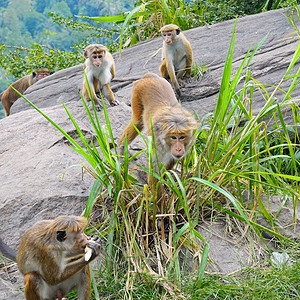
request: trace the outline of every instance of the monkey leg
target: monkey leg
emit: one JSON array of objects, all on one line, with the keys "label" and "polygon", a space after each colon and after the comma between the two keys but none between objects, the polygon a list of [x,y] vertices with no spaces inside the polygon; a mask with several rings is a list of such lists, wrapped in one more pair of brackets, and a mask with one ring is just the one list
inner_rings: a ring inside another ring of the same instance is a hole
[{"label": "monkey leg", "polygon": [[109,84],[105,84],[103,87],[102,91],[104,96],[107,98],[111,105],[111,106],[115,106],[119,105],[119,101],[115,99],[114,95],[111,89]]},{"label": "monkey leg", "polygon": [[91,287],[91,281],[89,265],[87,265],[80,273],[80,282],[77,288],[77,292],[78,298],[80,300],[88,300],[90,299]]},{"label": "monkey leg", "polygon": [[140,131],[144,128],[143,115],[143,105],[140,98],[138,89],[134,87],[132,94],[132,117],[130,122],[125,129],[117,144],[120,150],[120,154],[123,155],[124,153],[124,145],[125,137],[127,137],[127,141],[128,145],[135,139],[138,134],[138,133],[135,128],[135,127]]},{"label": "monkey leg", "polygon": [[35,272],[29,272],[31,273],[27,273],[24,278],[25,288],[24,295],[25,293],[25,299],[28,300],[42,300],[42,299],[39,294],[39,287],[41,283],[41,280],[39,275]]},{"label": "monkey leg", "polygon": [[[94,91],[98,91],[98,84],[97,82],[93,82],[93,84],[89,84],[90,89],[92,98],[95,104],[95,107],[97,111],[100,111],[102,108],[101,99],[96,96],[96,92]],[[83,97],[86,101],[90,101],[90,96],[86,81],[84,79],[82,93]]]},{"label": "monkey leg", "polygon": [[160,72],[162,77],[166,79],[170,78],[169,77],[169,75],[166,64],[166,60],[165,57],[162,61],[161,65],[160,66]]},{"label": "monkey leg", "polygon": [[5,110],[6,117],[7,116],[11,115],[10,114],[10,109],[12,105],[13,104],[9,102],[5,94],[2,98],[2,104]]},{"label": "monkey leg", "polygon": [[118,143],[117,143],[120,150],[120,155],[124,155],[124,145],[125,139],[127,136],[127,143],[128,145],[135,139],[138,134],[138,133],[135,128],[136,127],[140,132],[143,128],[143,121],[141,120],[135,120],[133,119],[127,126],[124,131],[121,137],[119,138]]},{"label": "monkey leg", "polygon": [[[180,97],[181,95],[180,89],[175,72],[175,70],[174,65],[168,60],[170,59],[163,59],[160,69],[162,76],[162,77],[167,79],[169,77],[171,81],[177,95],[178,96]],[[169,75],[168,76],[168,77],[165,76]]]},{"label": "monkey leg", "polygon": [[188,65],[187,63],[187,59],[185,58],[183,58],[178,67],[178,71],[176,75],[178,81],[180,85],[180,86],[184,87],[185,85],[184,81],[181,79],[185,78],[187,83],[191,81],[190,77],[191,71],[191,65]]}]

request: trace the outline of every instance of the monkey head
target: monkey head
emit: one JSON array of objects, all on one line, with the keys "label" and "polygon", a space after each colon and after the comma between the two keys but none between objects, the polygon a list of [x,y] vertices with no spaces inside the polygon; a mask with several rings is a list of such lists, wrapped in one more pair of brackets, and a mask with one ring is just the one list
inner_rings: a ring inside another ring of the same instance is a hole
[{"label": "monkey head", "polygon": [[109,50],[104,45],[98,44],[91,44],[84,49],[84,57],[90,61],[94,67],[100,67],[106,55],[106,52]]},{"label": "monkey head", "polygon": [[180,33],[180,29],[177,25],[173,24],[169,24],[164,26],[160,29],[161,35],[163,39],[167,45],[171,45],[176,39],[177,37]]},{"label": "monkey head", "polygon": [[198,123],[191,114],[191,113],[187,111],[180,108],[173,108],[173,110],[167,109],[162,109],[160,113],[153,122],[154,125],[153,128],[155,136],[155,141],[156,143],[158,138],[160,144],[162,144],[166,150],[172,157],[176,161],[184,157],[195,141],[196,135],[196,130],[198,126]]},{"label": "monkey head", "polygon": [[90,238],[84,234],[84,229],[87,224],[87,220],[83,217],[65,216],[61,216],[52,221],[46,228],[46,241],[52,242],[53,248],[59,250],[77,252],[83,252],[86,245],[90,242]]},{"label": "monkey head", "polygon": [[44,68],[40,68],[36,70],[37,71],[32,73],[34,78],[35,76],[37,80],[37,81],[46,77],[54,73],[49,70],[50,69]]}]

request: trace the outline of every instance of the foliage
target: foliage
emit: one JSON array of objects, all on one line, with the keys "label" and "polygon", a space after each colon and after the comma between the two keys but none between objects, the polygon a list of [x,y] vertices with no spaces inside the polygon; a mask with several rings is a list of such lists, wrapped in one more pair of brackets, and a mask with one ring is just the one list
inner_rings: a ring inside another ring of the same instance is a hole
[{"label": "foliage", "polygon": [[48,68],[52,71],[56,71],[58,70],[67,68],[84,61],[82,55],[82,51],[76,51],[69,53],[38,44],[33,44],[31,48],[28,49],[23,47],[6,47],[3,43],[0,47],[0,54],[1,58],[0,62],[0,66],[6,70],[8,74],[13,74],[17,79],[24,76],[40,67],[44,67]]},{"label": "foliage", "polygon": [[[300,44],[296,50],[288,70],[272,94],[268,94],[262,85],[251,77],[248,67],[260,44],[253,51],[249,50],[236,73],[232,75],[232,62],[235,43],[235,30],[230,45],[224,69],[219,96],[213,116],[203,120],[194,150],[180,164],[180,174],[172,170],[168,171],[163,168],[158,172],[153,170],[151,164],[140,168],[158,179],[159,184],[165,184],[165,197],[159,203],[155,191],[150,191],[148,186],[139,183],[129,167],[129,162],[145,151],[150,163],[154,154],[151,137],[145,140],[146,149],[129,158],[126,142],[123,161],[118,155],[107,112],[103,101],[106,127],[100,120],[93,102],[93,112],[89,110],[82,97],[82,101],[93,128],[94,140],[87,139],[66,107],[65,108],[77,132],[80,144],[24,97],[39,112],[69,140],[73,149],[84,157],[88,164],[83,166],[95,180],[85,211],[85,216],[89,218],[93,208],[101,214],[93,230],[106,240],[104,272],[108,278],[113,278],[126,268],[127,274],[121,297],[136,297],[136,280],[146,276],[157,283],[157,294],[175,299],[184,299],[185,295],[180,286],[188,268],[194,275],[195,290],[205,288],[204,270],[209,260],[209,246],[196,228],[201,219],[222,220],[230,230],[236,232],[246,240],[254,241],[252,251],[254,256],[262,251],[257,240],[265,240],[260,232],[264,231],[278,240],[291,243],[288,239],[281,235],[276,225],[276,216],[271,215],[261,199],[262,193],[292,197],[294,208],[298,206],[299,190],[298,163],[295,158],[296,146],[290,139],[281,113],[282,107],[295,105],[291,98],[290,92],[297,86],[300,70],[293,71],[300,52]],[[258,115],[253,115],[253,86],[258,86],[267,102]],[[285,92],[285,96],[280,103],[274,96],[284,80],[292,80],[289,90]],[[268,131],[265,121],[267,117],[275,120],[272,132]],[[289,164],[289,174],[283,173],[280,166],[285,159]],[[257,217],[263,217],[269,224],[269,229],[257,223]],[[272,145],[274,135],[282,138],[282,144]],[[241,194],[244,190],[249,190],[250,200],[246,202]],[[237,90],[237,84],[243,81],[243,87]],[[281,152],[286,148],[290,149],[288,155]],[[272,150],[278,150],[278,154],[272,154]],[[288,285],[287,290],[295,286]]]},{"label": "foliage", "polygon": [[191,299],[197,300],[204,299],[298,299],[300,296],[300,287],[299,282],[300,276],[298,271],[300,266],[300,261],[294,261],[292,265],[279,268],[271,266],[267,261],[263,261],[253,268],[247,268],[235,274],[226,276],[211,275],[205,276],[199,287],[195,286],[191,277],[187,274],[187,279],[184,284],[191,296]]}]

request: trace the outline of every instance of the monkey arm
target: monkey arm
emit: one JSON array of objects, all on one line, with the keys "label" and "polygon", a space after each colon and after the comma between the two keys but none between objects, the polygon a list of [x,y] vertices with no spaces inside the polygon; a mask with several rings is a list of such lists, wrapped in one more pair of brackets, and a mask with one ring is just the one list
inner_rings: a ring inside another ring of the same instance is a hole
[{"label": "monkey arm", "polygon": [[56,285],[66,280],[78,272],[86,266],[89,262],[85,261],[84,257],[84,253],[81,253],[75,256],[65,258],[65,262],[61,263],[66,265],[65,266],[60,268],[57,264],[54,259],[51,260],[46,263],[43,264],[42,269],[42,276],[46,282],[50,285]]},{"label": "monkey arm", "polygon": [[111,72],[112,76],[111,80],[113,80],[115,76],[115,64],[113,63],[111,68]]}]

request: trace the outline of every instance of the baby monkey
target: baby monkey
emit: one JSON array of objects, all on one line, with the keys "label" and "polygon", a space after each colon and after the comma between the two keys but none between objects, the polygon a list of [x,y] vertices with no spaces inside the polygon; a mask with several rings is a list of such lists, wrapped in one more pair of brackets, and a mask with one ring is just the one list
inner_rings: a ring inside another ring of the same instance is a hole
[{"label": "baby monkey", "polygon": [[[88,300],[91,292],[91,279],[88,265],[100,252],[100,238],[98,237],[92,239],[84,234],[83,230],[87,224],[87,220],[83,217],[75,216],[60,216],[53,220],[45,220],[37,222],[33,227],[26,231],[21,240],[16,259],[12,250],[5,245],[0,238],[0,251],[6,256],[17,262],[20,272],[24,275],[25,291],[25,300],[49,300],[62,299],[73,289],[77,290],[78,299],[83,300]],[[85,256],[85,251],[88,252]]]},{"label": "baby monkey", "polygon": [[[97,111],[100,111],[102,107],[101,103],[101,99],[95,94],[100,90],[102,93],[108,100],[113,107],[120,104],[115,98],[109,84],[115,76],[115,64],[112,56],[104,45],[98,44],[91,44],[84,49],[84,56],[86,59],[85,64],[85,70],[92,97],[94,101],[95,105]],[[83,87],[82,91],[84,99],[89,102],[90,97],[85,77],[83,83]]]},{"label": "baby monkey", "polygon": [[161,35],[163,39],[163,53],[162,62],[160,68],[161,76],[166,79],[170,78],[171,81],[177,95],[181,97],[180,87],[178,81],[182,82],[181,79],[185,77],[190,80],[191,69],[193,61],[193,55],[190,43],[186,38],[177,25],[169,24],[164,26],[160,29]]}]

